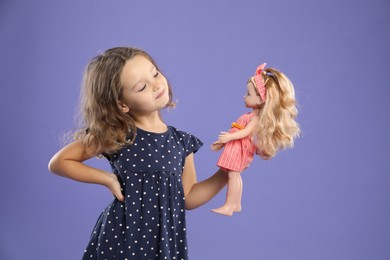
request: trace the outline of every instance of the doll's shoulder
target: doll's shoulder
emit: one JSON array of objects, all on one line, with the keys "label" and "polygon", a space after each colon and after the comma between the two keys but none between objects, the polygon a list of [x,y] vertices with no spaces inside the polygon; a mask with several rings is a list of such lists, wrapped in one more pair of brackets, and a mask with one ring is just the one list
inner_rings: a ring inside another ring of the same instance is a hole
[{"label": "doll's shoulder", "polygon": [[256,120],[259,116],[255,113],[251,112],[247,112],[249,113],[246,113],[240,116],[241,117],[237,120],[239,121],[241,120],[247,122],[251,121],[254,117]]}]

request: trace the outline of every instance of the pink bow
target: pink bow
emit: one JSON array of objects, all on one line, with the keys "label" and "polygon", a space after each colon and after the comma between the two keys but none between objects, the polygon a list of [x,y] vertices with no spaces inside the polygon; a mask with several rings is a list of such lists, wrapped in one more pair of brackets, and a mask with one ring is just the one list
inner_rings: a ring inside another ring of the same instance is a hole
[{"label": "pink bow", "polygon": [[266,91],[265,87],[264,80],[261,74],[264,69],[266,65],[266,63],[262,63],[264,64],[259,65],[256,70],[254,78],[256,86],[257,89],[263,102],[266,100]]}]

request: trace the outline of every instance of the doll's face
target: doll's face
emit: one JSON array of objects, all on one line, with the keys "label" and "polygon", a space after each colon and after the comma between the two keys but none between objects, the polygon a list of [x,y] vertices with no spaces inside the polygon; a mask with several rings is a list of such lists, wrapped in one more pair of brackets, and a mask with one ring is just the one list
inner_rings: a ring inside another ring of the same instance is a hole
[{"label": "doll's face", "polygon": [[262,103],[261,98],[257,93],[255,89],[255,87],[252,82],[248,82],[247,87],[247,92],[244,98],[246,106],[246,107],[251,108],[258,108],[261,103]]}]

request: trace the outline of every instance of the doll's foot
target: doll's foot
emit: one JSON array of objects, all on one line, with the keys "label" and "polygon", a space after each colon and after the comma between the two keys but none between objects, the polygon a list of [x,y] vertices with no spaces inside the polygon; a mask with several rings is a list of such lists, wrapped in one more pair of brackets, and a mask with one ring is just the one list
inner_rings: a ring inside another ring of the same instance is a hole
[{"label": "doll's foot", "polygon": [[233,209],[232,211],[230,207],[223,206],[221,207],[216,209],[212,209],[213,212],[224,215],[228,216],[232,216],[233,214]]},{"label": "doll's foot", "polygon": [[241,206],[236,206],[233,208],[233,212],[241,212],[242,209]]}]

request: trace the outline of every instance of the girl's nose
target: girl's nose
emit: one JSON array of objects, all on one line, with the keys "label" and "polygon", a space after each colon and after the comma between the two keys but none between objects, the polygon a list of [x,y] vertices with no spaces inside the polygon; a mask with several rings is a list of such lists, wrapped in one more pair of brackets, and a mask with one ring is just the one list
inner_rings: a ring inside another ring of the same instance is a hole
[{"label": "girl's nose", "polygon": [[159,83],[155,83],[153,86],[153,91],[158,91],[160,87],[160,84]]}]

